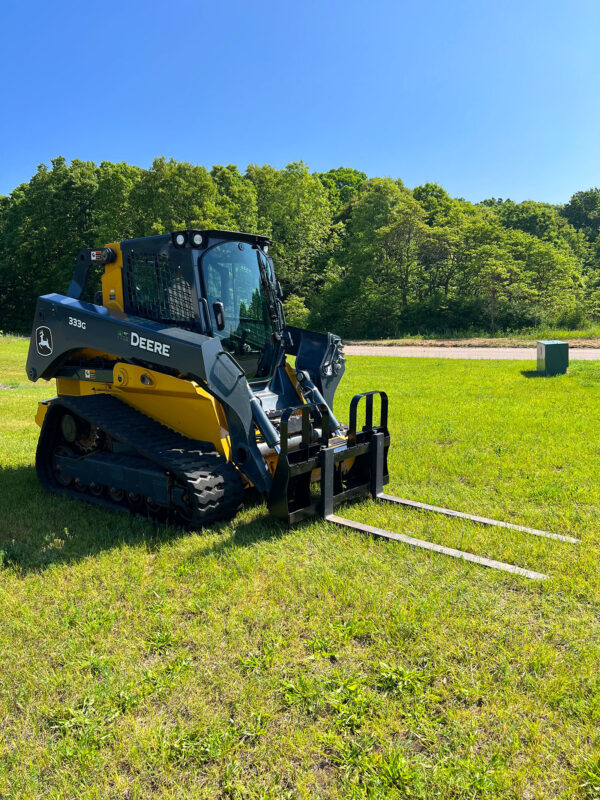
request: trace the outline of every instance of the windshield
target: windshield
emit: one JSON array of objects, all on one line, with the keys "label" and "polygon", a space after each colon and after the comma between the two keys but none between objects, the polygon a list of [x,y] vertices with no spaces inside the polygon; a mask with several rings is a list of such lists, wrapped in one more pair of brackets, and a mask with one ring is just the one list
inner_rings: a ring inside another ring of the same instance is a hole
[{"label": "windshield", "polygon": [[[248,243],[242,242],[226,242],[213,247],[205,253],[201,260],[202,275],[214,333],[222,340],[223,347],[234,355],[249,377],[261,378],[270,376],[273,362],[271,344],[275,327],[271,317],[267,292],[267,262],[260,250]],[[219,302],[223,304],[225,320],[225,329],[217,330],[214,304]]]}]

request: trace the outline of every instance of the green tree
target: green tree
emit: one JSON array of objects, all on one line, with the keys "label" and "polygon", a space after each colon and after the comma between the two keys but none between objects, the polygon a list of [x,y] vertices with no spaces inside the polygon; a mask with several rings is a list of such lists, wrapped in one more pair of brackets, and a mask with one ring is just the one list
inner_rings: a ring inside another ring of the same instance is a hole
[{"label": "green tree", "polygon": [[286,294],[296,294],[304,298],[310,290],[315,276],[313,268],[318,259],[329,246],[332,229],[332,215],[327,193],[319,179],[310,173],[304,162],[295,162],[288,165],[284,170],[278,171],[267,165],[261,167],[250,165],[246,173],[256,187],[259,223],[266,220],[264,232],[272,235],[274,242],[273,253],[277,263],[278,273]]},{"label": "green tree", "polygon": [[78,251],[94,240],[94,207],[97,188],[97,173],[94,163],[75,160],[69,166],[62,156],[51,161],[51,170],[42,164],[30,181],[16,188],[3,206],[3,222],[0,228],[0,316],[2,329],[30,330],[37,295],[54,291],[66,291],[73,273]]},{"label": "green tree", "polygon": [[333,216],[337,217],[340,213],[343,207],[347,206],[358,194],[361,188],[367,179],[366,173],[348,167],[339,167],[324,173],[315,173],[327,191],[328,196]]},{"label": "green tree", "polygon": [[451,197],[439,184],[427,183],[409,192],[400,180],[372,178],[347,166],[312,174],[304,162],[294,162],[281,171],[269,165],[249,165],[243,176],[235,165],[215,165],[209,173],[203,166],[158,157],[148,171],[123,163],[72,161],[58,158],[0,201],[0,328],[28,331],[37,294],[67,290],[79,248],[188,227],[220,227],[271,234],[277,270],[287,296],[286,307],[290,322],[335,330],[347,336],[380,336],[473,328],[515,328],[544,321],[578,325],[584,313],[600,316],[600,189],[576,193],[563,209],[543,203],[491,199],[476,205]]},{"label": "green tree", "polygon": [[494,209],[503,226],[512,230],[519,230],[558,246],[565,244],[584,265],[589,266],[591,262],[591,247],[583,232],[577,230],[561,215],[559,207],[548,204],[531,201],[527,201],[517,204],[510,200],[495,204]]},{"label": "green tree", "polygon": [[219,213],[217,202],[217,189],[213,180],[204,167],[161,157],[155,159],[150,170],[144,171],[140,179],[133,187],[130,196],[133,220],[134,237],[142,237],[185,228],[210,228],[215,226]]},{"label": "green tree", "polygon": [[332,321],[332,310],[336,309],[344,333],[351,332],[355,335],[384,335],[393,329],[408,301],[418,266],[418,250],[425,234],[424,211],[400,182],[389,179],[371,179],[364,184],[359,194],[351,204],[351,212],[347,225],[347,235],[345,245],[340,255],[345,266],[327,284],[321,301],[316,304],[315,318],[329,326]]},{"label": "green tree", "polygon": [[418,201],[426,213],[426,219],[429,225],[443,224],[456,203],[444,189],[436,183],[427,183],[423,185],[415,187],[412,193],[414,198]]},{"label": "green tree", "polygon": [[484,301],[488,309],[491,332],[495,333],[499,315],[504,306],[522,302],[526,293],[526,285],[522,271],[518,262],[511,258],[501,246],[490,244],[479,248],[477,254],[479,265],[475,278],[474,283],[478,296]]},{"label": "green tree", "polygon": [[261,166],[254,164],[247,165],[245,176],[253,185],[255,189],[257,201],[258,229],[264,235],[272,235],[273,231],[270,215],[270,211],[274,204],[277,190],[279,171],[270,165],[266,164]]},{"label": "green tree", "polygon": [[310,313],[303,299],[297,295],[292,294],[285,299],[284,306],[284,310],[287,324],[297,327],[307,327],[307,325]]},{"label": "green tree", "polygon": [[584,232],[585,236],[592,242],[596,241],[600,227],[600,189],[595,187],[584,191],[580,191],[574,194],[569,201],[563,208],[561,213],[573,227]]},{"label": "green tree", "polygon": [[217,220],[218,226],[226,229],[250,232],[264,232],[258,230],[258,209],[256,189],[251,180],[241,174],[236,166],[229,163],[228,167],[217,165],[212,168],[210,175],[216,188]]},{"label": "green tree", "polygon": [[115,163],[103,161],[97,169],[97,177],[98,185],[95,198],[94,211],[95,244],[100,245],[115,241],[120,241],[135,236],[134,220],[138,211],[132,206],[131,195],[134,187],[138,185],[142,179],[145,171],[138,167],[129,165],[123,162]]}]

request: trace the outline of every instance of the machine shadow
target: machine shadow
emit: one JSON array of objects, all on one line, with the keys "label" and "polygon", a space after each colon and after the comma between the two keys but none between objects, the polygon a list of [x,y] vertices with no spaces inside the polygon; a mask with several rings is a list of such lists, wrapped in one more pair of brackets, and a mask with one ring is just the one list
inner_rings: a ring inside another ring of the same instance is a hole
[{"label": "machine shadow", "polygon": [[[212,541],[205,546],[200,544],[194,555],[188,556],[187,560],[195,558],[201,558],[212,555],[224,555],[230,550],[253,546],[260,542],[279,539],[286,535],[290,529],[285,523],[270,516],[265,509],[265,514],[250,521],[233,522],[233,530],[230,536],[225,535],[217,541]],[[218,532],[226,529],[228,522],[220,525],[211,527],[210,532]],[[294,526],[295,529],[309,523],[305,521]],[[250,507],[245,504],[244,508]]]},{"label": "machine shadow", "polygon": [[[78,500],[51,495],[40,486],[33,466],[0,469],[0,567],[12,568],[23,574],[42,571],[51,566],[73,563],[123,545],[142,544],[152,551],[173,540],[203,531],[191,531],[172,525],[156,525],[140,516],[99,508]],[[234,521],[218,523],[210,527],[206,533],[224,533],[223,538],[200,548],[199,557],[231,548],[249,546],[262,539],[283,535],[288,527],[269,517],[260,515],[257,519],[239,524]],[[258,508],[263,500],[255,491],[245,497],[244,509]],[[231,536],[224,535],[232,526],[234,531]]]}]

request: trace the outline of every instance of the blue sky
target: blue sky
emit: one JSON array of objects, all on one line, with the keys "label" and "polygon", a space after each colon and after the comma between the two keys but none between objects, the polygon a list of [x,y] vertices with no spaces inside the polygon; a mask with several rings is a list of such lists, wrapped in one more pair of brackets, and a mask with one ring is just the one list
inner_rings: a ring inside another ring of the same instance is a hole
[{"label": "blue sky", "polygon": [[268,0],[211,2],[138,0],[90,2],[3,0],[0,4],[1,70],[0,193],[6,194],[52,157],[123,161],[148,167],[158,154],[203,164],[236,163],[243,169],[250,162],[282,165],[301,158],[315,171],[342,165],[363,169],[367,174],[400,177],[410,187],[430,180],[442,184],[451,194],[475,201],[491,196],[564,202],[577,190],[600,184],[600,3],[596,0],[501,0],[395,1],[391,0]]}]

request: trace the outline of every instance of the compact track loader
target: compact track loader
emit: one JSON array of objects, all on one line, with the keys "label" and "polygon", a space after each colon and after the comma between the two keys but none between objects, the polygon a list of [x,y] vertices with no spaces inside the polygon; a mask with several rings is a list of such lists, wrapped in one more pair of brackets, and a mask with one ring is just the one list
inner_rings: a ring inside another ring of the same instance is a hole
[{"label": "compact track loader", "polygon": [[[266,500],[272,515],[291,524],[316,514],[342,525],[537,578],[540,574],[346,520],[333,514],[337,504],[363,495],[555,538],[566,538],[396,498],[382,492],[388,480],[388,399],[383,391],[367,391],[352,398],[347,427],[333,413],[333,397],[345,369],[341,338],[287,326],[266,236],[218,230],[186,230],[81,250],[67,295],[51,294],[38,298],[27,363],[27,375],[32,380],[56,378],[57,397],[39,403],[36,421],[41,427],[35,464],[40,482],[51,491],[99,505],[145,515],[155,520],[197,527],[233,517],[241,506],[246,488],[253,486]],[[101,288],[92,302],[82,300],[91,271],[101,270]]]},{"label": "compact track loader", "polygon": [[[387,397],[371,391],[352,400],[349,427],[343,426],[333,415],[333,396],[345,369],[341,340],[332,334],[319,334],[287,326],[269,252],[270,239],[258,235],[210,230],[188,230],[107,245],[102,250],[82,250],[67,295],[51,294],[38,299],[27,365],[30,380],[56,378],[58,397],[39,404],[37,420],[42,427],[35,461],[40,482],[51,491],[195,527],[230,518],[240,509],[245,487],[254,486],[267,500],[272,515],[292,523],[316,513],[328,515],[339,502],[380,489],[387,479]],[[91,268],[102,265],[101,289],[93,304],[82,299]],[[380,396],[381,419],[373,423],[373,399]],[[356,423],[361,399],[365,405],[365,425]],[[285,359],[295,356],[294,369]],[[315,482],[321,490],[314,496]]]}]

